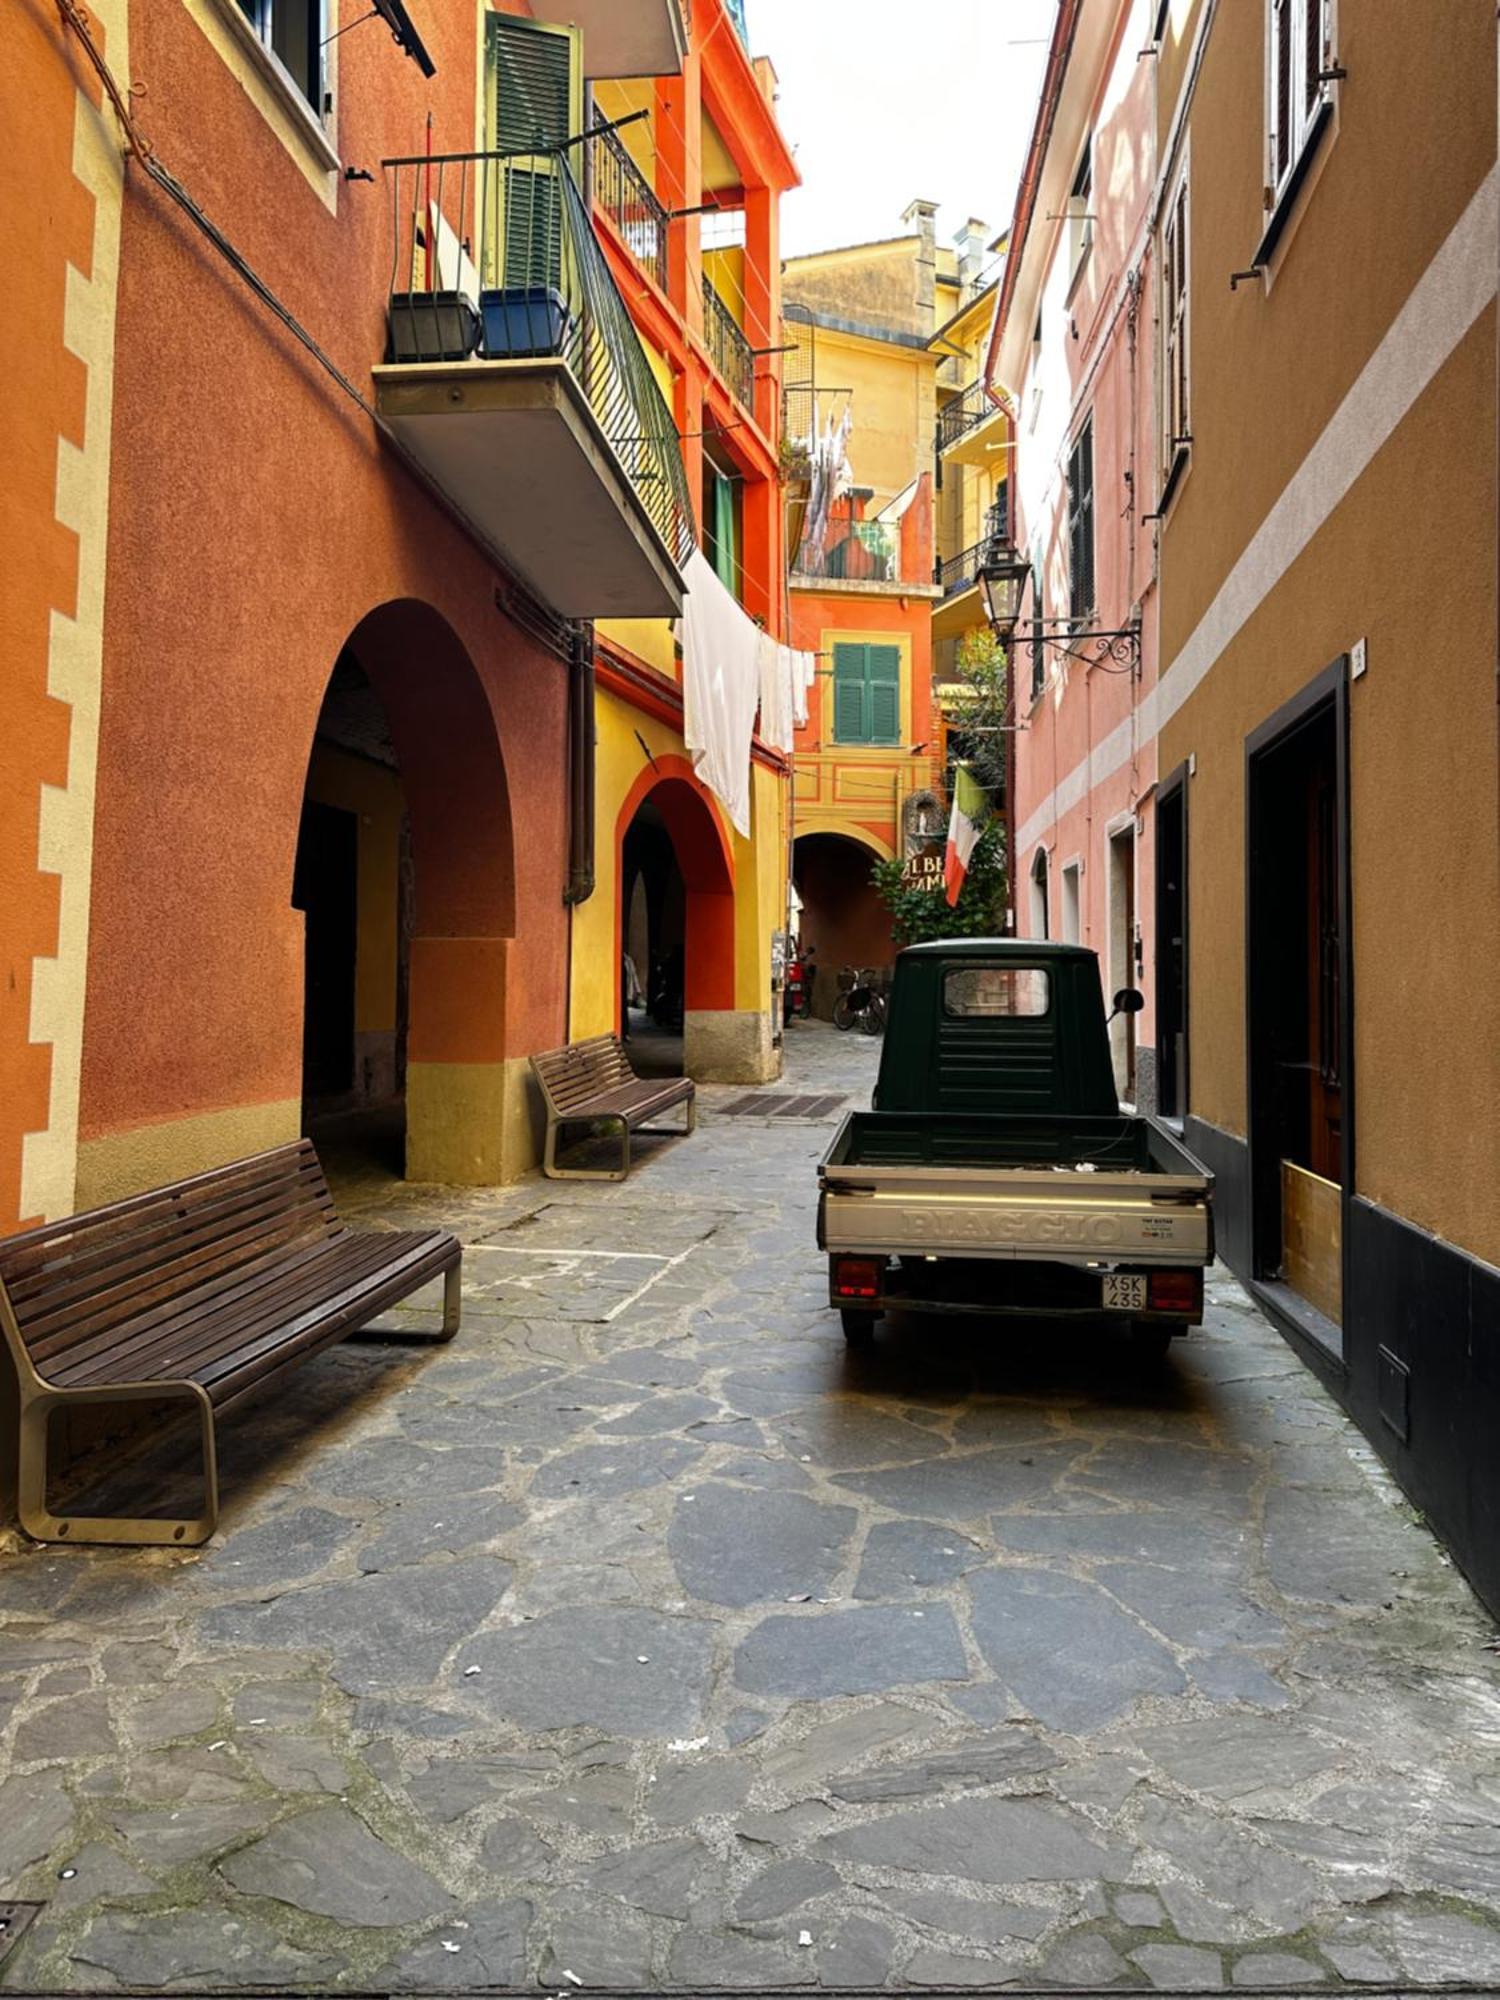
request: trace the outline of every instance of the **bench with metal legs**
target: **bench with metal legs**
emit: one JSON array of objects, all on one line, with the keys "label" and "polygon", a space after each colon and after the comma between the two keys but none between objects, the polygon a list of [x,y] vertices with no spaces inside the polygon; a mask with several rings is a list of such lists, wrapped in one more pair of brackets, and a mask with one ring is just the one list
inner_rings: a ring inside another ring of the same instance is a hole
[{"label": "bench with metal legs", "polygon": [[[531,1065],[543,1095],[547,1116],[543,1169],[547,1177],[621,1181],[629,1176],[632,1132],[650,1136],[678,1136],[677,1131],[646,1122],[666,1110],[682,1104],[686,1115],[680,1134],[691,1134],[696,1124],[696,1086],[687,1078],[643,1079],[636,1076],[619,1037],[606,1035],[531,1057]],[[557,1156],[561,1134],[569,1126],[589,1126],[600,1136],[620,1139],[620,1165],[616,1168],[559,1166]]]}]

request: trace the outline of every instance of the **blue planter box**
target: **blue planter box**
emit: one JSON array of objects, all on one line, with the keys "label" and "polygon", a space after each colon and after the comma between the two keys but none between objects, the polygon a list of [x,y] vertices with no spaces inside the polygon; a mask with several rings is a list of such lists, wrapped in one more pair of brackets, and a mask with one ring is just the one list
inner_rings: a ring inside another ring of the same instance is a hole
[{"label": "blue planter box", "polygon": [[485,355],[490,358],[515,358],[558,355],[562,350],[571,324],[570,314],[561,294],[555,288],[539,286],[485,290],[480,299]]}]

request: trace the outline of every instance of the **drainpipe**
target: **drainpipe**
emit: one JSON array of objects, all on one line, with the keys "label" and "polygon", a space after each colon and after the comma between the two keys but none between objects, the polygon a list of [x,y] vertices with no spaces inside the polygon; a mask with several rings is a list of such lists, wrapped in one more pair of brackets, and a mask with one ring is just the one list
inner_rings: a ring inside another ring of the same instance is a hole
[{"label": "drainpipe", "polygon": [[595,782],[596,744],[594,709],[595,670],[593,626],[582,623],[575,628],[569,643],[568,718],[569,800],[568,838],[569,842],[568,877],[563,900],[571,909],[589,899],[595,890]]}]

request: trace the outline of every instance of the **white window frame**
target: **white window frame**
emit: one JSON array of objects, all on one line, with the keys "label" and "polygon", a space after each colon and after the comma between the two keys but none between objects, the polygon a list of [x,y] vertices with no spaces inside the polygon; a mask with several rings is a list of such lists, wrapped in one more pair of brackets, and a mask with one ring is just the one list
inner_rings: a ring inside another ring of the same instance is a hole
[{"label": "white window frame", "polygon": [[[1094,159],[1095,134],[1090,130],[1078,160],[1066,204],[1068,228],[1068,287],[1067,296],[1070,301],[1090,256],[1093,241]],[[1080,178],[1087,180],[1087,190],[1081,195],[1075,192]]]},{"label": "white window frame", "polygon": [[[1335,0],[1265,0],[1265,51],[1266,213],[1272,216],[1286,197],[1323,106],[1329,101],[1330,84],[1318,82],[1309,97],[1307,38],[1310,8],[1320,11],[1319,72],[1335,65]],[[1290,37],[1287,133],[1283,159],[1279,88],[1278,37],[1284,20]]]},{"label": "white window frame", "polygon": [[1162,474],[1164,483],[1178,471],[1178,460],[1191,454],[1191,201],[1188,159],[1186,155],[1164,208],[1161,235],[1162,330],[1163,334]]},{"label": "white window frame", "polygon": [[331,97],[337,103],[336,71],[338,43],[330,38],[329,20],[336,0],[319,0],[322,66],[320,103],[315,107],[240,5],[240,0],[213,0],[214,13],[224,22],[236,45],[244,52],[281,107],[290,115],[295,134],[313,155],[317,166],[326,172],[337,171],[342,164],[332,134],[333,114],[323,112],[322,101]]}]

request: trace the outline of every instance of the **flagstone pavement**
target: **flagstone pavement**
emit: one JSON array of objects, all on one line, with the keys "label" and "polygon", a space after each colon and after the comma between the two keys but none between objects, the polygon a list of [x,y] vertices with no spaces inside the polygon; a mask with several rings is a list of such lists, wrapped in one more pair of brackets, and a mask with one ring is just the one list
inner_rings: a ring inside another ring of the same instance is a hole
[{"label": "flagstone pavement", "polygon": [[[351,1990],[1098,1987],[1179,1989],[1500,1986],[1500,1666],[1491,1623],[1334,1405],[1223,1272],[1206,1323],[1153,1378],[1095,1338],[937,1322],[887,1325],[871,1354],[846,1355],[813,1239],[814,1168],[835,1120],[728,1115],[743,1091],[707,1089],[697,1136],[647,1147],[627,1184],[545,1183],[476,1193],[355,1176],[345,1206],[366,1225],[443,1221],[466,1241],[464,1329],[450,1346],[354,1341],[302,1370],[277,1400],[225,1432],[225,1525],[205,1551],[40,1550],[9,1537],[0,1562],[0,1895],[42,1906],[0,1969],[8,1989]],[[813,1025],[791,1031],[786,1091],[867,1096],[878,1046]]]}]

